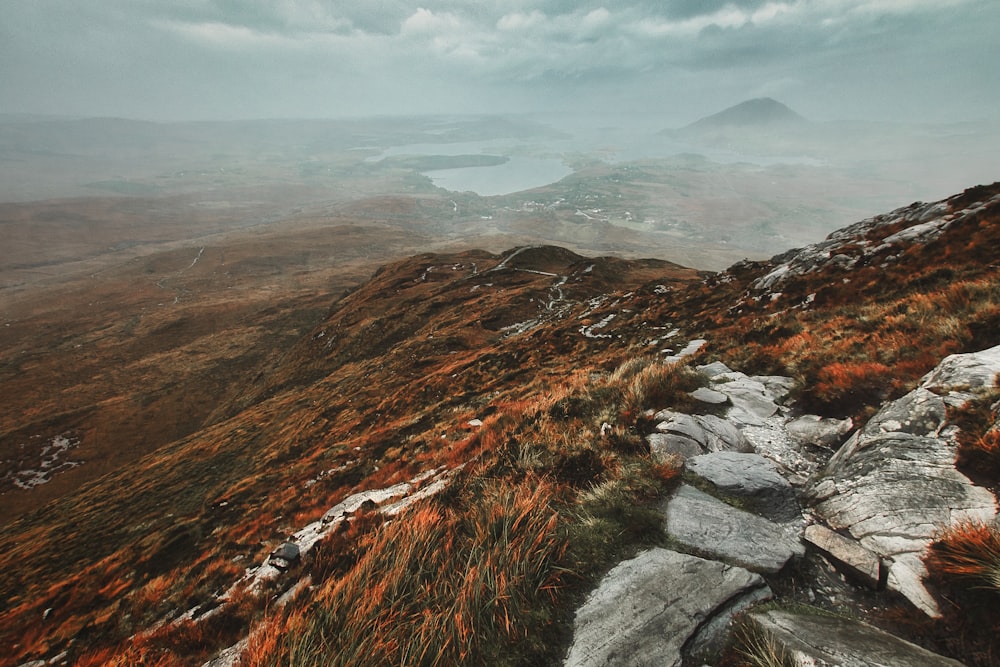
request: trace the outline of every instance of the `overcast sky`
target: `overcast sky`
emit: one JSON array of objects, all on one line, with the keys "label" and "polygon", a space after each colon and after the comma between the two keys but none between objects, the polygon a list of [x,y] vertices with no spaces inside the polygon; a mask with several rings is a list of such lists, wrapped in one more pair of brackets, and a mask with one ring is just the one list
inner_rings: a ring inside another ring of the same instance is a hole
[{"label": "overcast sky", "polygon": [[683,124],[751,97],[772,96],[815,121],[845,118],[944,121],[1000,116],[1000,0],[985,0],[337,0],[0,0],[0,112],[117,116],[158,120],[282,117],[334,117],[372,114],[549,111],[632,111],[662,114],[665,124]]}]

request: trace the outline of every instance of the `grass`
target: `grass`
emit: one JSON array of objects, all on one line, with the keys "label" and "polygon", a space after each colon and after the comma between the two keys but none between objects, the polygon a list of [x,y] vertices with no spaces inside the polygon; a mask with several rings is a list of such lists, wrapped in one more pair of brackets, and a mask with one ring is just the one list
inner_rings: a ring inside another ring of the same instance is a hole
[{"label": "grass", "polygon": [[1000,527],[993,523],[971,522],[963,522],[950,527],[944,531],[933,545],[927,560],[928,568],[941,577],[957,579],[974,586],[1000,593]]},{"label": "grass", "polygon": [[518,644],[553,621],[544,604],[554,600],[563,575],[558,565],[567,545],[555,529],[560,516],[554,506],[560,487],[536,478],[529,478],[520,483],[493,484],[483,479],[468,479],[447,505],[431,501],[370,536],[359,548],[363,553],[344,578],[331,578],[310,604],[296,609],[256,637],[246,656],[250,665],[455,664],[495,653],[495,643]]},{"label": "grass", "polygon": [[[662,519],[652,506],[679,477],[674,466],[652,462],[627,418],[638,410],[667,406],[690,385],[688,369],[646,358],[610,374],[577,374],[556,392],[536,400],[504,403],[486,420],[474,443],[463,443],[462,450],[479,452],[478,459],[443,492],[382,526],[365,517],[350,528],[321,544],[312,567],[319,590],[310,598],[300,598],[256,635],[243,658],[249,665],[346,665],[551,664],[559,661],[571,637],[571,610],[608,568],[645,546],[662,542]],[[599,428],[605,418],[616,421],[613,428]]]},{"label": "grass", "polygon": [[738,627],[736,638],[736,652],[743,660],[745,665],[752,667],[795,667],[797,662],[786,648],[771,633],[748,622],[745,622]]}]

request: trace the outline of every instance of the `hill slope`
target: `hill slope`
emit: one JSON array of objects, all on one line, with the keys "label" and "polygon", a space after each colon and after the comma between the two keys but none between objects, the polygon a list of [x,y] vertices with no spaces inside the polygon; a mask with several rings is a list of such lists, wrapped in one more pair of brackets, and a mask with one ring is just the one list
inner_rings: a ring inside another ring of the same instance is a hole
[{"label": "hill slope", "polygon": [[[647,409],[688,410],[699,379],[673,356],[685,348],[700,361],[721,360],[746,372],[788,375],[796,380],[796,408],[863,422],[886,400],[900,396],[945,355],[1000,344],[1000,183],[932,204],[917,204],[859,223],[807,248],[711,275],[662,262],[585,258],[555,247],[523,247],[498,255],[478,251],[418,256],[384,267],[367,284],[337,300],[318,323],[215,410],[209,425],[0,528],[0,638],[3,666],[56,655],[78,664],[200,664],[262,623],[246,651],[249,664],[303,662],[330,641],[343,663],[363,663],[378,654],[411,664],[431,659],[406,653],[416,645],[444,660],[531,662],[559,660],[568,645],[573,609],[605,570],[640,547],[663,540],[659,520],[647,510],[677,482],[677,467],[652,457],[645,437],[653,428]],[[292,536],[313,548],[287,574],[266,564],[269,553]]]}]

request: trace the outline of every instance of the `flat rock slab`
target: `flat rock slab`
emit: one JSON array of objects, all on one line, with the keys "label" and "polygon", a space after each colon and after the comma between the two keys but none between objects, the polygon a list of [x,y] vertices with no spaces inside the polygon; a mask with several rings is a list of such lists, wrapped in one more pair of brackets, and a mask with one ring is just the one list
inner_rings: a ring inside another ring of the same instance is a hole
[{"label": "flat rock slab", "polygon": [[716,452],[687,459],[684,470],[710,483],[714,488],[728,496],[741,499],[750,510],[773,521],[784,522],[801,519],[801,512],[793,488],[771,460],[757,454],[736,452]]},{"label": "flat rock slab", "polygon": [[794,531],[754,514],[740,510],[688,485],[683,485],[665,504],[664,510],[667,534],[691,551],[757,572],[773,573],[782,569],[789,559],[804,555],[804,547]]},{"label": "flat rock slab", "polygon": [[878,555],[865,548],[857,541],[835,532],[824,526],[816,524],[806,527],[804,534],[804,539],[817,548],[832,560],[834,565],[839,569],[846,572],[872,589],[878,588],[881,575],[881,561]]},{"label": "flat rock slab", "polygon": [[864,623],[843,618],[783,610],[771,611],[748,614],[748,620],[757,631],[773,638],[796,664],[823,667],[870,667],[874,665],[881,667],[961,667],[962,663],[936,654]]},{"label": "flat rock slab", "polygon": [[722,393],[705,387],[701,387],[689,393],[690,396],[697,401],[710,405],[722,405],[729,402],[729,397]]},{"label": "flat rock slab", "polygon": [[732,601],[746,595],[757,597],[767,588],[761,577],[744,569],[660,548],[654,548],[618,565],[610,571],[575,615],[573,642],[564,664],[570,667],[655,666],[680,666],[683,648],[719,609],[730,609]]},{"label": "flat rock slab", "polygon": [[764,383],[746,376],[740,373],[732,373],[715,376],[712,389],[728,396],[734,407],[738,408],[758,417],[765,418],[773,415],[779,410],[774,395],[770,393]]}]

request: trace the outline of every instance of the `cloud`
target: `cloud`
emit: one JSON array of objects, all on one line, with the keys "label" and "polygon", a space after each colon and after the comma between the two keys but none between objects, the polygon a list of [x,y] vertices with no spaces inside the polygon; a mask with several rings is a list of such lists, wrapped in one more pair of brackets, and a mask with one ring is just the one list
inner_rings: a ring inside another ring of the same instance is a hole
[{"label": "cloud", "polygon": [[[238,113],[277,114],[279,103],[320,113],[330,105],[311,101],[321,89],[359,112],[375,111],[399,90],[391,109],[426,108],[459,100],[470,109],[494,105],[613,104],[623,93],[650,105],[658,90],[714,96],[717,88],[729,98],[776,86],[809,99],[805,90],[829,91],[831,83],[870,94],[873,74],[896,68],[895,77],[884,74],[885,98],[917,99],[921,75],[955,95],[954,63],[961,63],[965,88],[979,88],[976,108],[984,109],[999,86],[991,70],[1000,50],[988,27],[1000,24],[1000,4],[992,0],[622,0],[414,0],[105,0],[95,4],[72,0],[37,0],[7,4],[0,28],[0,89],[17,92],[0,100],[0,110],[129,108],[141,112],[143,98],[177,99],[176,109],[188,114],[207,107],[205,91],[246,92],[257,107],[240,106]],[[211,109],[226,105],[221,92]],[[162,87],[150,93],[151,75]],[[160,104],[146,107],[146,112],[166,109]],[[419,91],[438,91],[433,99]]]}]

